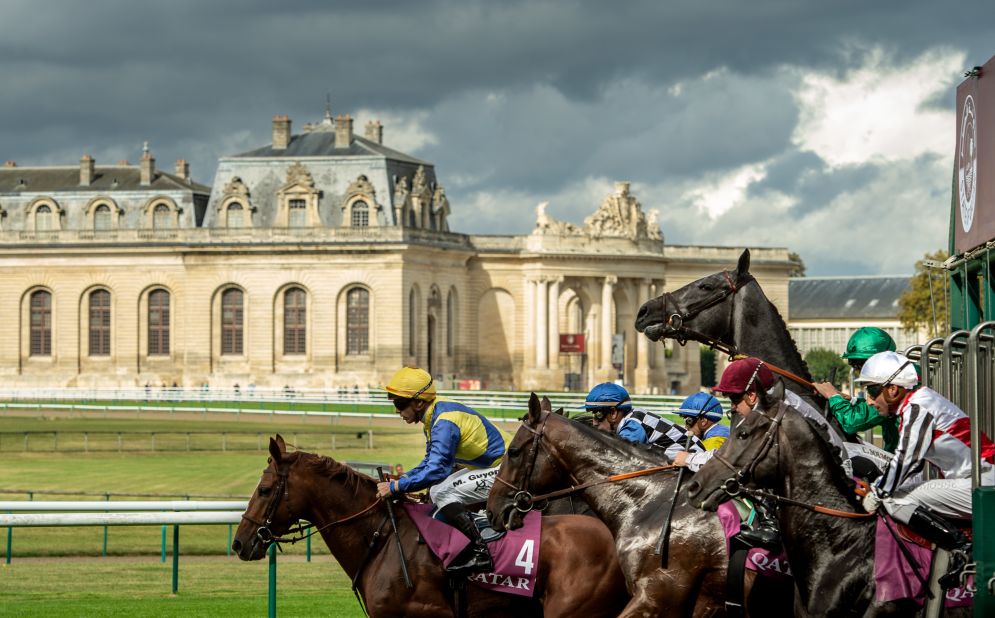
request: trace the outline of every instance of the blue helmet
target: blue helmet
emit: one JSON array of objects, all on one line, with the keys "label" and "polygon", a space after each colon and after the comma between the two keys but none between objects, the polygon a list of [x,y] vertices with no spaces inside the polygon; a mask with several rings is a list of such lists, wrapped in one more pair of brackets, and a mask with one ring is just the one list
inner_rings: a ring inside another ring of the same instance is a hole
[{"label": "blue helmet", "polygon": [[717,422],[721,420],[723,415],[723,409],[721,404],[713,395],[703,392],[698,392],[686,398],[677,412],[680,416],[698,418],[703,416],[710,421]]},{"label": "blue helmet", "polygon": [[603,408],[616,408],[624,412],[631,412],[632,406],[629,394],[626,389],[617,384],[608,382],[599,384],[592,389],[581,407],[589,410]]}]

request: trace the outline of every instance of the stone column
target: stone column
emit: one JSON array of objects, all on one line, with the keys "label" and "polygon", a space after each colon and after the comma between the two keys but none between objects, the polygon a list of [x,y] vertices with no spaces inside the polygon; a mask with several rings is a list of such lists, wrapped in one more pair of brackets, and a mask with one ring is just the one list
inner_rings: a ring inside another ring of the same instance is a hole
[{"label": "stone column", "polygon": [[612,337],[614,333],[614,328],[612,312],[614,287],[617,282],[617,277],[613,275],[605,278],[602,288],[602,297],[601,308],[602,312],[601,321],[601,340],[602,348],[601,369],[607,369],[611,368]]},{"label": "stone column", "polygon": [[524,336],[524,348],[523,352],[524,363],[526,367],[534,366],[535,356],[534,350],[535,342],[536,321],[535,316],[535,281],[530,277],[525,277],[524,284],[524,310],[526,321],[526,326]]},{"label": "stone column", "polygon": [[554,369],[558,369],[559,365],[559,336],[560,332],[559,323],[559,305],[560,285],[565,279],[561,276],[552,279],[549,283],[549,295],[548,318],[549,332],[548,336],[549,364],[550,368]]},{"label": "stone column", "polygon": [[537,323],[535,342],[536,354],[536,369],[545,369],[548,365],[548,333],[547,329],[548,307],[548,301],[547,278],[540,278],[537,280],[535,316]]},{"label": "stone column", "polygon": [[[649,368],[648,354],[648,347],[649,341],[647,337],[641,334],[637,334],[636,367],[644,372]],[[638,282],[638,302],[640,307],[649,300],[649,288],[652,280],[647,279],[643,279]]]}]

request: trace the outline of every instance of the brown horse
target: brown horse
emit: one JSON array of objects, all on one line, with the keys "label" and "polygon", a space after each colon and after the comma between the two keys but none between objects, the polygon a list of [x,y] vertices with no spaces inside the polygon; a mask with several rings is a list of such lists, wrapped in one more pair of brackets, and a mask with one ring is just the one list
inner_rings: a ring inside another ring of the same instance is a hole
[{"label": "brown horse", "polygon": [[[697,510],[680,497],[674,507],[665,569],[654,551],[677,488],[677,471],[663,471],[658,474],[588,487],[581,494],[614,535],[618,555],[632,599],[620,616],[711,616],[724,614],[728,557],[723,529],[717,516]],[[572,482],[583,484],[601,480],[612,474],[659,466],[667,462],[657,450],[627,443],[607,433],[550,412],[548,399],[540,403],[534,393],[530,399],[528,416],[510,444],[488,501],[488,514],[495,528],[517,527],[532,498],[521,492],[543,493],[566,487]],[[750,599],[747,606],[762,615],[778,615],[779,610],[790,605],[790,585],[767,589],[769,582],[763,580],[764,595],[749,595],[754,577],[750,571],[744,589]],[[752,601],[763,596],[763,610]]]},{"label": "brown horse", "polygon": [[[289,453],[280,435],[270,439],[270,458],[231,545],[241,560],[257,560],[264,557],[273,537],[282,537],[302,518],[314,525],[343,569],[353,581],[371,617],[392,616],[423,617],[452,616],[455,612],[442,564],[425,544],[419,543],[418,532],[403,507],[395,509],[397,528],[413,583],[412,590],[404,585],[397,545],[387,518],[386,504],[376,498],[376,481],[329,458],[300,451]],[[609,531],[594,517],[566,515],[544,518],[534,599],[502,594],[467,585],[466,594],[469,616],[572,616],[615,616],[628,599]]]},{"label": "brown horse", "polygon": [[[919,606],[911,601],[882,603],[875,601],[874,557],[876,520],[865,515],[854,492],[854,482],[843,473],[837,450],[826,440],[825,430],[784,404],[775,390],[773,400],[738,421],[717,456],[703,466],[688,485],[687,493],[693,504],[713,511],[733,493],[748,493],[756,487],[770,488],[778,495],[795,502],[782,504],[779,509],[780,528],[798,592],[795,616],[919,616]],[[970,607],[946,610],[946,616],[970,616]],[[823,512],[804,509],[803,505],[817,505]]]}]

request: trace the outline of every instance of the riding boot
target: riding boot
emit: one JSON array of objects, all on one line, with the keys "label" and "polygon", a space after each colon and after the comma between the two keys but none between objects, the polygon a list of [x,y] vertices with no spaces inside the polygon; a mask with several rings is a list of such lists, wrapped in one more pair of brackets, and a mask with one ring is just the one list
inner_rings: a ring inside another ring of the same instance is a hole
[{"label": "riding boot", "polygon": [[748,524],[744,522],[738,535],[743,540],[747,542],[750,546],[774,549],[781,547],[781,539],[777,523],[769,507],[760,500],[753,500],[754,514],[753,521]]},{"label": "riding boot", "polygon": [[493,561],[486,544],[483,540],[472,517],[463,504],[454,503],[443,506],[440,510],[450,524],[461,532],[470,540],[470,544],[454,559],[446,569],[447,573],[467,574],[493,571],[494,567]]},{"label": "riding boot", "polygon": [[916,532],[941,548],[950,552],[950,562],[947,572],[939,580],[941,587],[947,589],[959,586],[960,573],[963,569],[972,559],[972,541],[957,527],[941,517],[923,507],[917,507],[909,519],[908,525]]}]

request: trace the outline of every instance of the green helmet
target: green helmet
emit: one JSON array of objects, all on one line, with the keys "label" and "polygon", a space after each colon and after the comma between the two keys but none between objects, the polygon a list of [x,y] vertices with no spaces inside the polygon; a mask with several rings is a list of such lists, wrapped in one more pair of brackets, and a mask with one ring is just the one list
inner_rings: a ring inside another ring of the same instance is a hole
[{"label": "green helmet", "polygon": [[865,360],[877,353],[887,351],[896,351],[896,343],[888,333],[878,327],[860,327],[850,338],[847,344],[845,353],[841,355],[843,359],[852,359]]}]

